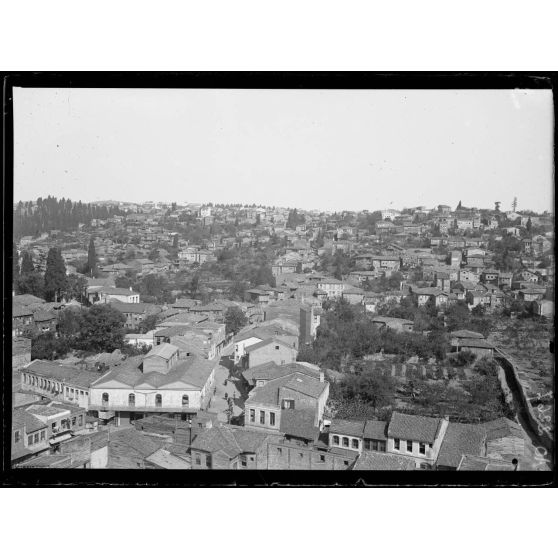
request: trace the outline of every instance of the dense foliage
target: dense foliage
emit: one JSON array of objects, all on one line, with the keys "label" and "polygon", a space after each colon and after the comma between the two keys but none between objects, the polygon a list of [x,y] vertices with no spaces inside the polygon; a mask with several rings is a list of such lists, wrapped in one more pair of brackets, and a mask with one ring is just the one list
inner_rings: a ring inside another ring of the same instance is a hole
[{"label": "dense foliage", "polygon": [[299,353],[299,360],[311,362],[329,368],[340,370],[349,362],[380,351],[400,356],[402,360],[417,356],[422,360],[432,358],[443,360],[450,348],[448,340],[443,330],[433,330],[427,336],[417,333],[406,332],[400,333],[384,328],[378,329],[372,322],[370,315],[341,300],[323,314],[316,338],[312,345],[302,348]]},{"label": "dense foliage", "polygon": [[92,204],[85,204],[80,201],[76,203],[64,198],[59,200],[55,197],[50,196],[46,198],[39,198],[34,202],[19,202],[13,213],[13,228],[14,238],[18,239],[24,236],[38,236],[42,233],[53,230],[70,231],[77,230],[79,224],[90,225],[92,219],[106,219],[112,216],[124,214],[115,206],[108,206]]}]

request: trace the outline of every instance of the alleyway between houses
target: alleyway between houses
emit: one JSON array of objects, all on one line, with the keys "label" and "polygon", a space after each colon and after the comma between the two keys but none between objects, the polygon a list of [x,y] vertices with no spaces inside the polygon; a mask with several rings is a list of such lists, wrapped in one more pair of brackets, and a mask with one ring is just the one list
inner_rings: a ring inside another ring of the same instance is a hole
[{"label": "alleyway between houses", "polygon": [[[234,403],[233,408],[233,416],[236,417],[240,416],[244,410],[244,402],[246,398],[246,394],[240,389],[240,378],[230,376],[230,372],[233,364],[232,355],[235,345],[231,343],[228,347],[223,350],[215,370],[215,393],[212,397],[210,407],[206,410],[218,414],[218,419],[223,422],[227,423],[227,414],[228,404],[225,398],[225,394],[232,398]],[[227,383],[225,386],[225,379]]]}]

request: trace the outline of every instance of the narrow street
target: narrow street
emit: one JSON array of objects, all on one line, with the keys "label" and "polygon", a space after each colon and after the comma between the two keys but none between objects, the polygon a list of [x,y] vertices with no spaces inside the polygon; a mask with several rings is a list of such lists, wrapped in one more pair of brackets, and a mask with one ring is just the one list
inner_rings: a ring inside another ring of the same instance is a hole
[{"label": "narrow street", "polygon": [[232,356],[234,345],[232,344],[225,348],[220,356],[219,362],[215,370],[215,392],[211,400],[211,405],[208,410],[211,412],[217,413],[219,420],[225,423],[227,422],[227,414],[228,404],[225,396],[231,397],[234,403],[233,408],[233,416],[237,417],[242,414],[244,407],[244,402],[245,398],[238,386],[240,382],[237,378],[233,378],[229,375],[233,365]]}]

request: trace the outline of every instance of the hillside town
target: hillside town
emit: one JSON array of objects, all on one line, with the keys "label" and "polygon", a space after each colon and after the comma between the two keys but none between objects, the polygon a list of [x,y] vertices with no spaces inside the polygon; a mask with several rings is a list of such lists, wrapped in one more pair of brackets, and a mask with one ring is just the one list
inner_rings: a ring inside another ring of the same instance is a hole
[{"label": "hillside town", "polygon": [[465,206],[459,199],[451,206],[331,212],[251,205],[107,201],[88,203],[50,197],[14,204],[12,332],[12,468],[365,470],[546,471],[553,469],[554,409],[554,214],[520,210],[517,198],[480,208]]}]

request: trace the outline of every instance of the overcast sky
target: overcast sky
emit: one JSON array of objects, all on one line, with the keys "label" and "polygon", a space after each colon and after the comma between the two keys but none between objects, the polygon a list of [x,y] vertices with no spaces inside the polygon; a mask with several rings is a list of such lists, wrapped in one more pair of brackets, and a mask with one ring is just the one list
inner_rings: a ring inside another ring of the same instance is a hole
[{"label": "overcast sky", "polygon": [[491,207],[499,200],[507,211],[516,195],[519,209],[553,210],[553,110],[550,90],[390,90],[362,91],[334,90],[244,90],[56,89],[18,88],[14,90],[14,200],[28,200],[51,195],[85,201],[107,200],[247,203],[333,210],[398,208],[440,204]]}]

